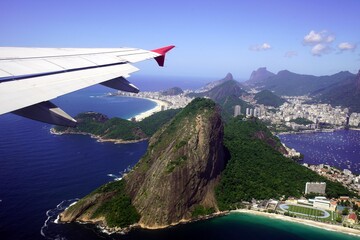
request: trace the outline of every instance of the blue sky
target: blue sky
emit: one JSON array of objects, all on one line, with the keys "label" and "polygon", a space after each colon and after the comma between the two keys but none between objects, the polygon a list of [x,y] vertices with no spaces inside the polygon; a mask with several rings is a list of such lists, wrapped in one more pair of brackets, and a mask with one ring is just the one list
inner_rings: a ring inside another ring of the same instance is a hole
[{"label": "blue sky", "polygon": [[284,69],[298,73],[318,75],[329,75],[345,70],[355,73],[360,69],[360,16],[358,12],[360,8],[360,0],[319,0],[315,1],[267,0],[235,1],[231,0],[205,1],[186,0],[176,1],[154,0],[150,1],[90,0],[57,1],[45,0],[1,0],[0,5],[0,46],[73,47],[133,47],[152,49],[172,44],[177,46],[168,55],[165,69],[157,68],[154,62],[145,62],[136,65],[142,70],[141,74],[157,75],[207,77],[214,79],[223,77],[227,72],[231,72],[238,81],[248,79],[252,71],[260,67],[266,67],[274,73]]}]

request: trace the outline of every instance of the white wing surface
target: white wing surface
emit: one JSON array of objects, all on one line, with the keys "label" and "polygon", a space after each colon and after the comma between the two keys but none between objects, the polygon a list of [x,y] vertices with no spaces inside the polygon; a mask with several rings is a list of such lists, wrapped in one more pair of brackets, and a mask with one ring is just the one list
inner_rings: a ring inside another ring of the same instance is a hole
[{"label": "white wing surface", "polygon": [[106,86],[119,90],[138,93],[139,89],[125,79],[127,77],[138,69],[130,64],[153,58],[163,67],[166,52],[172,49],[174,45],[149,51],[133,48],[101,49],[53,48],[24,48],[0,47],[0,115],[9,112],[40,121],[58,125],[72,126],[76,126],[76,121],[62,110],[50,102],[50,100],[65,94],[100,83]]}]

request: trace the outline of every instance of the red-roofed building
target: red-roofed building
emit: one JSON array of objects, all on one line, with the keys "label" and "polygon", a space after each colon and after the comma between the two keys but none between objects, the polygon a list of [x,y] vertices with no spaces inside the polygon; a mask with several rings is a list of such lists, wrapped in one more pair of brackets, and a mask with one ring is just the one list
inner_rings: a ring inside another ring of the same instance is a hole
[{"label": "red-roofed building", "polygon": [[347,222],[351,224],[356,224],[358,222],[357,215],[354,213],[350,213],[347,218]]}]

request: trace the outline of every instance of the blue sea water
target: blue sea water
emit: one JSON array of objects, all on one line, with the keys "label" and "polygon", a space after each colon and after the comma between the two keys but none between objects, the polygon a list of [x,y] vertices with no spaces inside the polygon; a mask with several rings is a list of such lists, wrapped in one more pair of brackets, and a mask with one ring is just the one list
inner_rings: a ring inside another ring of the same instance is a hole
[{"label": "blue sea water", "polygon": [[295,149],[304,155],[303,163],[316,164],[326,164],[337,167],[341,169],[348,169],[357,174],[360,174],[360,131],[339,130],[334,132],[329,132],[315,133],[280,135],[279,137],[282,142],[288,146]]},{"label": "blue sea water", "polygon": [[[127,144],[100,143],[88,136],[76,135],[67,135],[57,136],[49,133],[51,126],[9,114],[0,116],[0,239],[7,239],[181,239],[205,238],[210,239],[354,239],[354,237],[321,230],[291,223],[279,222],[262,217],[240,214],[234,214],[205,221],[182,225],[166,229],[153,231],[147,230],[136,230],[126,235],[106,235],[92,225],[70,224],[56,224],[55,220],[59,212],[73,202],[89,193],[97,187],[120,176],[125,169],[134,165],[146,151],[147,142]],[[141,99],[103,97],[109,89],[96,86],[56,99],[56,103],[72,115],[85,111],[98,111],[106,114],[110,117],[117,116],[127,118],[153,107],[153,102]]]}]

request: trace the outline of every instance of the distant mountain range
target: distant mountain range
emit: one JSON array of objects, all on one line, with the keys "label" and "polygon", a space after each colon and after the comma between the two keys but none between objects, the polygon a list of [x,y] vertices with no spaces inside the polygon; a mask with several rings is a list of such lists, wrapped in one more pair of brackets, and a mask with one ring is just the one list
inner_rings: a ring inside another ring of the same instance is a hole
[{"label": "distant mountain range", "polygon": [[263,78],[256,78],[260,80],[255,81],[250,78],[250,79],[244,83],[260,90],[266,89],[274,92],[275,94],[280,95],[298,96],[303,95],[312,95],[329,87],[345,81],[350,78],[355,76],[355,75],[347,71],[340,72],[336,74],[327,76],[318,76],[299,74],[291,72],[286,70],[283,70],[274,75],[266,74],[270,76],[263,75]]},{"label": "distant mountain range", "polygon": [[315,100],[321,102],[325,103],[329,103],[333,105],[340,105],[345,107],[349,107],[351,112],[360,112],[360,70],[357,75],[349,77],[343,81],[332,85],[327,88],[319,90],[320,91],[315,92]]},{"label": "distant mountain range", "polygon": [[360,74],[355,75],[347,71],[342,71],[333,75],[323,76],[317,76],[294,73],[284,69],[276,74],[270,72],[265,68],[259,68],[258,70],[253,71],[249,79],[243,85],[254,88],[258,90],[269,90],[279,96],[295,96],[308,95],[314,98],[314,102],[328,103],[334,106],[339,105],[345,107],[349,107],[351,112],[360,112]]}]

